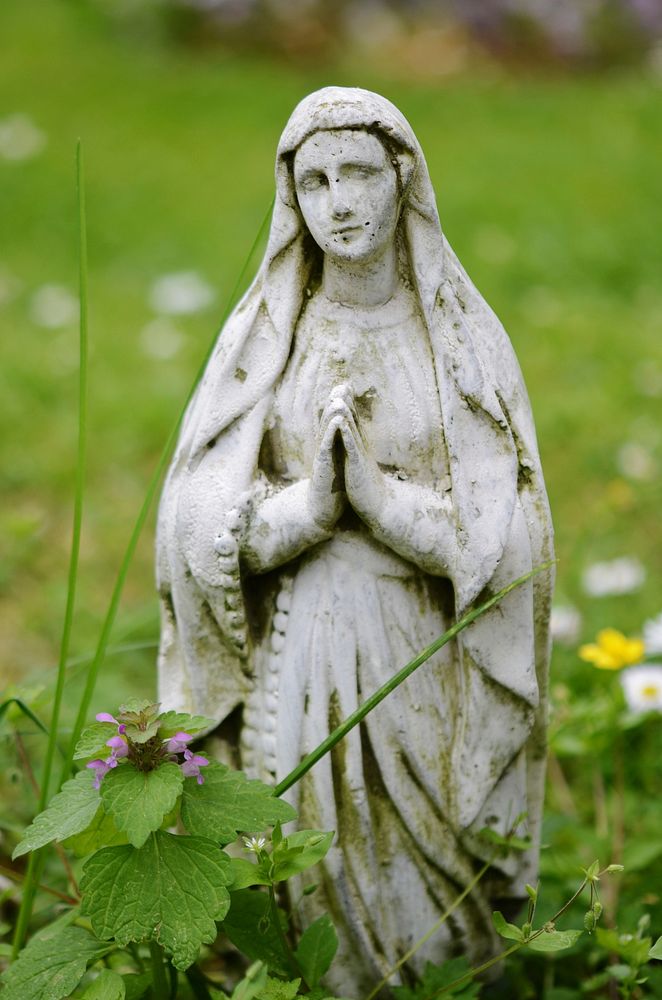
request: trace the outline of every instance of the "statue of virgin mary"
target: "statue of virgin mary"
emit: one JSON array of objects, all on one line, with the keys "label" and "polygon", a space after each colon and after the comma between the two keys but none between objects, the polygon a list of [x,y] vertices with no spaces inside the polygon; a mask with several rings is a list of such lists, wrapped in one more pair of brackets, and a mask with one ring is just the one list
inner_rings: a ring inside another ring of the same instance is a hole
[{"label": "statue of virgin mary", "polygon": [[[442,233],[428,170],[412,127],[389,101],[363,89],[325,88],[301,101],[285,127],[277,152],[275,205],[265,258],[251,287],[224,327],[186,416],[163,492],[158,523],[158,585],[163,605],[159,665],[160,698],[164,706],[212,716],[235,745],[239,765],[254,776],[276,783],[381,684],[476,604],[552,556],[552,529],[526,389],[507,334],[466,274]],[[337,831],[335,845],[317,871],[318,889],[301,900],[297,913],[304,926],[327,910],[336,924],[341,948],[326,983],[338,995],[358,995],[374,986],[462,893],[492,849],[479,833],[486,826],[503,835],[524,812],[534,846],[530,851],[494,860],[491,870],[391,982],[409,981],[425,963],[461,953],[478,962],[493,953],[490,913],[494,900],[521,897],[525,881],[535,881],[542,795],[551,570],[519,587],[430,659],[288,792],[302,827]]]}]

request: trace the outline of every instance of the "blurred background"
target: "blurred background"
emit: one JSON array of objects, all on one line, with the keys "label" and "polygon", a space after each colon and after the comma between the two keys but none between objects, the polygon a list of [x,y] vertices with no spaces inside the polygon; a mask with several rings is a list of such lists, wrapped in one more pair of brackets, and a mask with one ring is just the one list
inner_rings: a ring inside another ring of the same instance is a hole
[{"label": "blurred background", "polygon": [[[445,230],[475,282],[503,320],[518,352],[532,399],[558,537],[559,571],[557,631],[571,644],[606,624],[640,632],[644,619],[662,610],[662,380],[659,206],[662,123],[662,5],[656,0],[389,0],[43,0],[37,5],[7,0],[0,6],[0,253],[2,538],[0,636],[4,682],[47,682],[57,653],[65,596],[76,438],[77,290],[75,143],[81,136],[85,153],[89,235],[91,343],[89,457],[80,584],[72,653],[83,658],[93,647],[123,550],[159,452],[213,336],[272,197],[273,158],[280,131],[298,99],[327,83],[364,86],[384,93],[407,114],[426,152]],[[140,647],[108,659],[101,686],[114,704],[125,686],[152,693],[157,622],[152,580],[153,519],[141,538],[113,636],[113,645]],[[558,676],[575,667],[575,652],[559,649]],[[259,246],[244,280],[259,264]]]},{"label": "blurred background", "polygon": [[[77,223],[74,146],[81,136],[85,157],[90,273],[90,381],[89,452],[79,587],[65,710],[65,725],[105,613],[119,564],[158,456],[217,329],[272,198],[275,145],[292,108],[307,92],[327,84],[358,85],[384,93],[407,115],[426,153],[445,231],[474,281],[501,318],[515,345],[532,401],[557,534],[558,570],[552,688],[555,722],[547,834],[557,846],[566,837],[569,860],[545,854],[560,894],[576,875],[576,849],[617,851],[624,835],[623,801],[638,857],[628,905],[641,914],[650,863],[661,863],[659,799],[660,716],[640,729],[620,714],[624,735],[613,758],[618,679],[578,659],[577,646],[608,625],[639,636],[648,620],[649,649],[662,651],[662,561],[662,242],[660,234],[662,139],[662,5],[659,0],[153,0],[4,0],[0,6],[0,476],[0,685],[48,718],[65,602],[77,431]],[[133,561],[95,699],[95,711],[111,711],[128,695],[153,696],[158,625],[153,582],[153,512]],[[24,780],[11,736],[2,740],[13,755],[9,783]],[[24,724],[28,753],[39,753],[42,737]],[[246,285],[261,260],[258,245],[243,280]],[[16,805],[26,822],[31,806]]]},{"label": "blurred background", "polygon": [[[91,340],[89,458],[80,582],[72,654],[83,658],[93,648],[121,556],[152,470],[219,322],[272,197],[273,157],[279,134],[292,108],[305,93],[329,83],[364,86],[384,93],[407,114],[426,152],[445,229],[473,279],[501,317],[515,345],[531,395],[557,531],[559,561],[557,676],[583,683],[573,646],[605,624],[640,633],[644,621],[662,610],[662,381],[659,205],[662,125],[662,5],[656,0],[438,0],[51,0],[5,0],[0,7],[0,253],[2,538],[0,636],[3,682],[48,684],[57,655],[65,597],[76,439],[77,299],[75,143],[81,136],[85,153],[89,235]],[[126,688],[152,693],[157,622],[152,579],[153,518],[142,536],[111,643],[132,649],[107,660],[98,697],[115,703]],[[259,264],[259,246],[244,280]]]}]

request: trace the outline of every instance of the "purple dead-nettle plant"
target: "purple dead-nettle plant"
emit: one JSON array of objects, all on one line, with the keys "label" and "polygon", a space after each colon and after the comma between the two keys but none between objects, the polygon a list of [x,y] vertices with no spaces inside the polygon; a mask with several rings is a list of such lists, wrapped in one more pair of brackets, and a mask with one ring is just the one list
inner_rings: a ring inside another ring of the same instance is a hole
[{"label": "purple dead-nettle plant", "polygon": [[190,750],[188,744],[194,739],[193,735],[183,731],[164,738],[160,731],[164,717],[160,713],[160,704],[145,704],[138,706],[122,706],[118,713],[119,719],[107,712],[98,713],[95,720],[100,723],[111,723],[117,726],[117,734],[108,739],[105,745],[110,748],[109,757],[92,759],[86,766],[95,773],[94,788],[99,789],[102,780],[109,771],[117,767],[119,763],[125,761],[141,772],[150,772],[166,762],[177,763],[185,777],[195,777],[198,784],[202,784],[204,779],[200,769],[210,764],[207,758]]}]

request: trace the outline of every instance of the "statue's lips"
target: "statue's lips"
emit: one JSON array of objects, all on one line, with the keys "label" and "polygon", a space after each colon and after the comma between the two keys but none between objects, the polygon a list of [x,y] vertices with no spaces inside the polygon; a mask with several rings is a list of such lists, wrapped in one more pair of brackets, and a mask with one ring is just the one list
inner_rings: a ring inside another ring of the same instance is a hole
[{"label": "statue's lips", "polygon": [[364,231],[362,226],[358,225],[354,226],[350,226],[335,230],[332,234],[334,238],[345,238],[351,235],[360,233]]}]

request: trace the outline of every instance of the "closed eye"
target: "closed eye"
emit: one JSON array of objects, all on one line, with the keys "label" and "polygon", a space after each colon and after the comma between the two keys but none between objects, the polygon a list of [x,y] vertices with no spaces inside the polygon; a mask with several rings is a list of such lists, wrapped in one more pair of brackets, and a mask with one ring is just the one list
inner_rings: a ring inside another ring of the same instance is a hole
[{"label": "closed eye", "polygon": [[297,179],[297,186],[304,191],[314,191],[324,187],[328,187],[328,179],[325,174],[318,172],[305,173],[302,177]]}]

